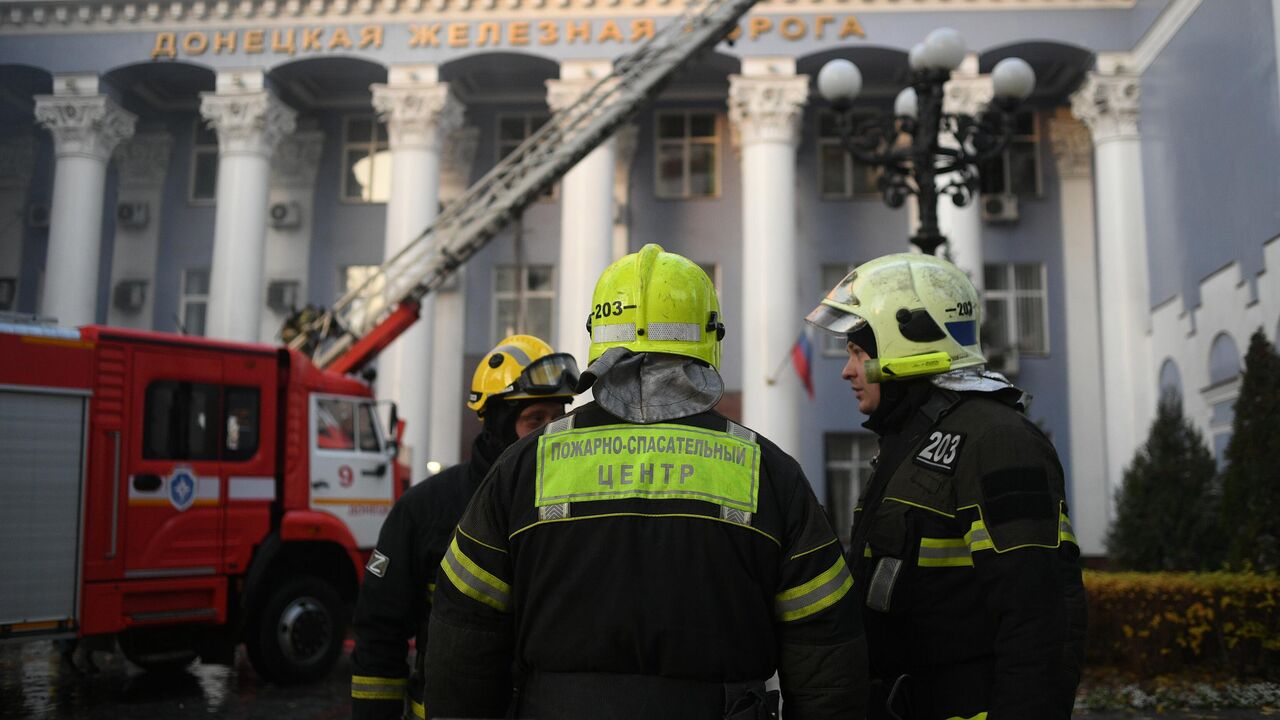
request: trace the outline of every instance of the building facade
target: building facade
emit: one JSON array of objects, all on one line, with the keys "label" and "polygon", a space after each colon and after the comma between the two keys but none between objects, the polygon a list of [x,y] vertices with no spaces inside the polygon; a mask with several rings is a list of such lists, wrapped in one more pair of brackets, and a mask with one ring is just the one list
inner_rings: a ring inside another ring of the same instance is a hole
[{"label": "building facade", "polygon": [[[873,172],[841,152],[829,111],[812,87],[819,68],[834,57],[857,62],[866,80],[859,111],[886,113],[908,76],[907,51],[936,26],[957,28],[971,52],[947,88],[947,109],[975,113],[991,96],[990,68],[1006,56],[1024,57],[1037,72],[1037,90],[1019,112],[1009,149],[983,169],[982,196],[970,207],[939,209],[951,256],[984,288],[985,343],[993,364],[1037,397],[1029,415],[1051,435],[1067,471],[1074,524],[1086,554],[1100,555],[1121,473],[1147,432],[1161,388],[1173,388],[1221,457],[1248,337],[1259,326],[1274,343],[1280,329],[1280,76],[1280,0],[761,0],[728,39],[687,68],[627,126],[595,150],[423,305],[423,319],[379,359],[377,384],[408,419],[416,473],[461,459],[477,426],[464,404],[470,370],[499,337],[518,331],[539,335],[586,361],[585,319],[595,278],[610,261],[651,241],[703,264],[719,288],[726,324],[723,408],[799,457],[820,499],[843,529],[876,446],[840,376],[842,345],[812,337],[814,398],[809,399],[788,361],[805,313],[853,264],[907,248],[912,213],[880,201]],[[684,7],[669,0],[179,0],[171,2],[4,1],[0,1],[0,311],[41,314],[69,325],[97,323],[272,343],[291,308],[330,304],[422,231],[445,205]]]}]

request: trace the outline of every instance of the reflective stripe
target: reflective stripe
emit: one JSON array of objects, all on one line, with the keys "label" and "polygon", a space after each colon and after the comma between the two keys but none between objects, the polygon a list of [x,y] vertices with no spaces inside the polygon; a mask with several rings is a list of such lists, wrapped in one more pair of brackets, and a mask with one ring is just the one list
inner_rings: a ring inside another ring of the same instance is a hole
[{"label": "reflective stripe", "polygon": [[752,443],[756,442],[757,434],[753,431],[732,421],[728,421],[726,431],[730,435],[747,441]]},{"label": "reflective stripe", "polygon": [[562,432],[566,430],[572,429],[575,415],[568,415],[557,419],[548,424],[543,434],[552,434]]},{"label": "reflective stripe", "polygon": [[962,718],[958,716],[954,716],[946,720],[986,720],[988,713],[985,711],[967,718]]},{"label": "reflective stripe", "polygon": [[1069,517],[1064,513],[1060,513],[1059,520],[1059,542],[1063,541],[1078,545],[1077,539],[1074,535],[1072,526]]},{"label": "reflective stripe", "polygon": [[994,550],[994,545],[987,530],[983,521],[979,519],[972,522],[970,531],[965,536],[965,541],[968,546],[971,553],[988,549]]},{"label": "reflective stripe", "polygon": [[510,355],[523,367],[530,365],[532,361],[528,354],[522,349],[513,345],[502,345],[497,347],[492,351],[495,353],[500,352],[504,352]]},{"label": "reflective stripe", "polygon": [[809,616],[834,604],[847,594],[854,581],[842,556],[838,557],[835,563],[820,575],[801,585],[782,592],[775,597],[775,613],[783,622],[796,620]]},{"label": "reflective stripe", "polygon": [[626,342],[637,340],[635,323],[618,323],[620,324],[592,325],[592,339],[593,343]]},{"label": "reflective stripe", "polygon": [[230,477],[228,485],[228,499],[235,500],[271,501],[276,498],[276,485],[274,479],[270,477]]},{"label": "reflective stripe", "polygon": [[434,595],[436,588],[436,583],[428,583],[428,603],[434,603]]},{"label": "reflective stripe", "polygon": [[407,678],[392,678],[352,675],[351,697],[355,699],[374,700],[402,700],[407,683]]},{"label": "reflective stripe", "polygon": [[441,566],[454,586],[462,593],[501,612],[506,612],[509,600],[510,586],[475,563],[460,550],[455,536]]},{"label": "reflective stripe", "polygon": [[964,538],[921,538],[917,566],[924,567],[972,567],[973,563],[968,544]]},{"label": "reflective stripe", "polygon": [[649,323],[646,335],[649,340],[656,341],[673,341],[696,342],[701,341],[702,327],[696,324],[688,323]]},{"label": "reflective stripe", "polygon": [[864,545],[863,552],[863,558],[871,558],[873,555],[869,545]]},{"label": "reflective stripe", "polygon": [[426,720],[425,706],[421,703],[415,700],[411,700],[411,707],[414,716],[423,720]]}]

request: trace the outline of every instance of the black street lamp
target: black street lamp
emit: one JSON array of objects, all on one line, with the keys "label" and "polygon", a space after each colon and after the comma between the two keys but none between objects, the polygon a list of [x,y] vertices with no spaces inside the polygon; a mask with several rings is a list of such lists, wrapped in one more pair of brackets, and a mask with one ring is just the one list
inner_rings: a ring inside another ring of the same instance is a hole
[{"label": "black street lamp", "polygon": [[[958,208],[968,204],[978,192],[978,163],[1001,153],[1008,143],[1013,125],[1013,111],[1034,89],[1036,75],[1028,63],[1018,57],[1001,60],[992,70],[993,100],[977,116],[943,112],[944,86],[967,53],[958,31],[940,27],[910,51],[911,84],[896,96],[893,117],[873,117],[855,123],[852,106],[862,87],[862,75],[856,65],[842,58],[825,63],[817,77],[818,90],[836,112],[836,126],[844,149],[860,163],[884,169],[877,185],[887,205],[899,208],[909,194],[918,197],[920,227],[910,241],[929,255],[947,240],[938,229],[937,204],[940,196],[948,196]],[[910,138],[909,145],[898,140]]]}]

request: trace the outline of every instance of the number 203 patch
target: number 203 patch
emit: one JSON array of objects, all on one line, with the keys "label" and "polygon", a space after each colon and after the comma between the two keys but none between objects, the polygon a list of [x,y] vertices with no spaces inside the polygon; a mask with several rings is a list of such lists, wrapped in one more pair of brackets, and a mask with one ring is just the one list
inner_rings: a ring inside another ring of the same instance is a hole
[{"label": "number 203 patch", "polygon": [[915,463],[932,470],[944,472],[948,474],[953,474],[966,436],[962,433],[951,433],[939,431],[933,431],[929,436],[927,442],[914,458]]}]

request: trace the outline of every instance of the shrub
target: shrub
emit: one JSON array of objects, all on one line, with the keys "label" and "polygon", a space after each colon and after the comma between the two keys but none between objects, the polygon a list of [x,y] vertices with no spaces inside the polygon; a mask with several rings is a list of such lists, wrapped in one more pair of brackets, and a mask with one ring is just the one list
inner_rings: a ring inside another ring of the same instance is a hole
[{"label": "shrub", "polygon": [[1232,529],[1234,535],[1231,552],[1233,560],[1268,570],[1280,568],[1280,484],[1276,480],[1280,465],[1280,430],[1275,426],[1280,414],[1280,357],[1259,329],[1253,334],[1245,360],[1245,369],[1235,407],[1231,439],[1226,450],[1227,467],[1224,473],[1224,527]]},{"label": "shrub", "polygon": [[1161,399],[1158,412],[1147,439],[1125,471],[1117,498],[1117,516],[1106,538],[1108,554],[1116,567],[1135,570],[1194,570],[1215,569],[1221,566],[1226,544],[1220,525],[1219,501],[1214,491],[1215,462],[1199,431],[1183,416],[1180,398],[1169,391]]},{"label": "shrub", "polygon": [[1084,576],[1088,596],[1089,624],[1085,662],[1147,676],[1189,669],[1226,671],[1237,676],[1280,677],[1280,576],[1273,574],[1233,573],[1110,573],[1086,571]]}]

